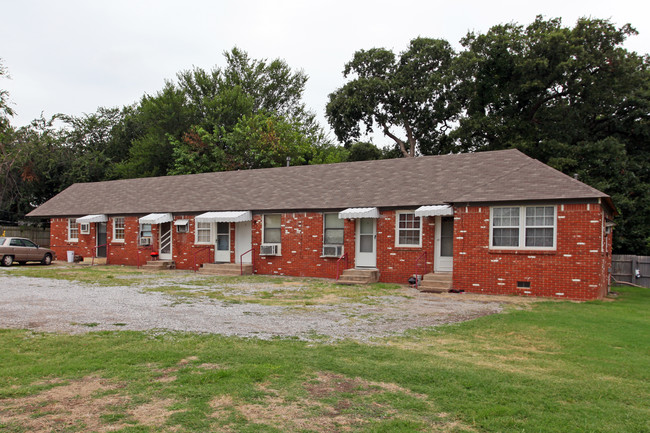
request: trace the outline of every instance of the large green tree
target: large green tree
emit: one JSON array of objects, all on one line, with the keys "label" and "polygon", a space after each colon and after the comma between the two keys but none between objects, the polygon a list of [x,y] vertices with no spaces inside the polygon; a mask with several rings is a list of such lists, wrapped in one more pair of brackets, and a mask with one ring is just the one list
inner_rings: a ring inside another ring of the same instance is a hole
[{"label": "large green tree", "polygon": [[642,254],[650,252],[650,225],[646,216],[650,211],[649,190],[650,178],[650,78],[648,58],[626,50],[622,45],[626,38],[637,33],[629,24],[618,28],[606,20],[582,18],[572,27],[563,26],[561,20],[538,17],[529,25],[508,24],[495,26],[484,34],[468,34],[461,42],[466,49],[457,57],[456,70],[460,80],[457,94],[465,110],[458,127],[451,135],[461,151],[495,150],[514,147],[570,175],[577,174],[581,180],[611,195],[621,215],[618,219],[614,246],[617,251]]},{"label": "large green tree", "polygon": [[421,154],[435,154],[448,152],[450,143],[446,134],[460,109],[453,94],[456,81],[451,72],[455,53],[448,42],[440,39],[418,38],[412,40],[407,50],[396,56],[392,51],[382,48],[357,51],[351,61],[345,65],[344,76],[351,80],[330,94],[326,110],[328,120],[339,140],[347,144],[358,140],[364,135],[378,130],[391,140],[404,156],[411,157]]},{"label": "large green tree", "polygon": [[[115,177],[137,177],[170,174],[184,174],[260,165],[262,160],[270,164],[270,159],[254,153],[261,151],[247,142],[232,142],[251,138],[247,135],[236,134],[242,127],[242,123],[263,118],[268,122],[256,122],[259,127],[270,122],[285,132],[280,136],[282,146],[291,147],[298,141],[307,142],[312,146],[321,146],[324,135],[313,114],[307,110],[302,99],[307,76],[301,71],[294,71],[283,60],[277,59],[271,61],[251,59],[244,51],[235,48],[225,54],[225,67],[216,67],[209,71],[196,68],[178,73],[176,81],[168,81],[162,91],[152,96],[144,96],[127,119],[134,125],[130,130],[138,134],[132,141],[128,158],[115,167]],[[310,161],[296,154],[296,163]],[[291,135],[287,129],[287,125],[291,125]],[[253,160],[258,161],[257,165],[249,163]]]}]

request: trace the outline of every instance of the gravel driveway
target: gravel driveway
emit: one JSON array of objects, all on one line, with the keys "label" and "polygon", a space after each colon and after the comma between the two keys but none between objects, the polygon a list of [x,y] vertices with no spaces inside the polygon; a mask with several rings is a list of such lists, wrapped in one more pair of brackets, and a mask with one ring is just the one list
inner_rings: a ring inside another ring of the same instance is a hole
[{"label": "gravel driveway", "polygon": [[[101,330],[163,330],[196,332],[268,339],[274,337],[296,337],[307,340],[324,338],[335,340],[348,338],[363,341],[376,337],[398,334],[411,329],[467,320],[502,311],[502,302],[485,296],[479,299],[471,295],[441,295],[420,293],[413,289],[408,294],[411,298],[400,296],[377,297],[375,304],[346,303],[338,305],[316,305],[304,307],[270,306],[247,303],[230,303],[203,297],[184,300],[159,292],[143,291],[144,287],[134,286],[108,287],[60,280],[0,275],[0,328],[14,328],[53,332],[78,333]],[[155,279],[146,283],[149,288],[156,284]]]}]

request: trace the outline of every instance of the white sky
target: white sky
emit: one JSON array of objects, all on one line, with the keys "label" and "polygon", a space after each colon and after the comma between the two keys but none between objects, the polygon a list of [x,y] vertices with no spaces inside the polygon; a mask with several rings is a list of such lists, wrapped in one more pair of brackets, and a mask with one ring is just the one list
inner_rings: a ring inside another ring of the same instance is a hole
[{"label": "white sky", "polygon": [[122,106],[135,102],[145,93],[153,93],[162,88],[165,79],[174,79],[177,72],[196,66],[207,69],[224,65],[223,52],[237,45],[253,58],[284,58],[292,68],[304,70],[310,78],[305,93],[305,101],[326,127],[324,112],[328,94],[343,84],[342,69],[356,50],[382,46],[399,52],[405,49],[409,41],[418,36],[444,38],[460,49],[459,41],[468,31],[485,32],[493,25],[514,21],[524,25],[532,22],[537,14],[562,18],[565,25],[572,27],[580,16],[611,19],[617,26],[630,22],[641,34],[627,40],[626,47],[639,53],[650,53],[650,2],[642,0],[595,0],[497,1],[455,0],[414,1],[408,0],[332,1],[213,1],[201,0],[167,1],[108,0],[100,1],[0,0],[0,55],[11,76],[11,80],[1,79],[0,87],[9,91],[16,115],[11,123],[20,126],[43,114],[47,117],[59,112],[72,115],[95,112],[98,107]]}]

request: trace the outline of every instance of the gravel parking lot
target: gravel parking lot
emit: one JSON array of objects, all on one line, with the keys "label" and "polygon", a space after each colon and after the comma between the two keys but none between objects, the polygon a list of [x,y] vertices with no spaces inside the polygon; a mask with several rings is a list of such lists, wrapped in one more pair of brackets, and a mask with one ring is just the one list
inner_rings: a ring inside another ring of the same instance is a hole
[{"label": "gravel parking lot", "polygon": [[[294,337],[307,340],[316,339],[352,339],[366,341],[372,338],[402,333],[406,330],[468,320],[502,311],[504,299],[466,294],[424,294],[408,288],[403,289],[404,296],[378,296],[371,304],[359,303],[343,303],[334,305],[280,306],[225,302],[206,297],[182,298],[159,292],[145,290],[165,283],[164,277],[154,277],[142,284],[127,286],[106,286],[53,279],[5,275],[0,275],[0,328],[15,328],[49,332],[80,333],[102,330],[155,330],[195,332],[259,338]],[[259,290],[264,283],[248,283],[242,285],[242,290]]]}]

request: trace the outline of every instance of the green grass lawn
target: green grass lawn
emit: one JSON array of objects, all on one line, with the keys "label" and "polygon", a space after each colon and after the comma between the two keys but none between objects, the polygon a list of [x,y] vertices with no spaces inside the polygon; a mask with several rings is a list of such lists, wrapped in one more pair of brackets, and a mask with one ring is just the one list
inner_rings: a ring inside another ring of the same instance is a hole
[{"label": "green grass lawn", "polygon": [[650,289],[618,288],[619,299],[583,303],[561,302],[539,302],[524,310],[510,309],[505,313],[458,324],[411,332],[406,336],[369,344],[346,342],[325,344],[284,339],[266,341],[205,335],[152,332],[97,332],[76,336],[47,334],[13,330],[0,330],[0,432],[61,432],[114,431],[127,432],[336,432],[650,432]]}]

